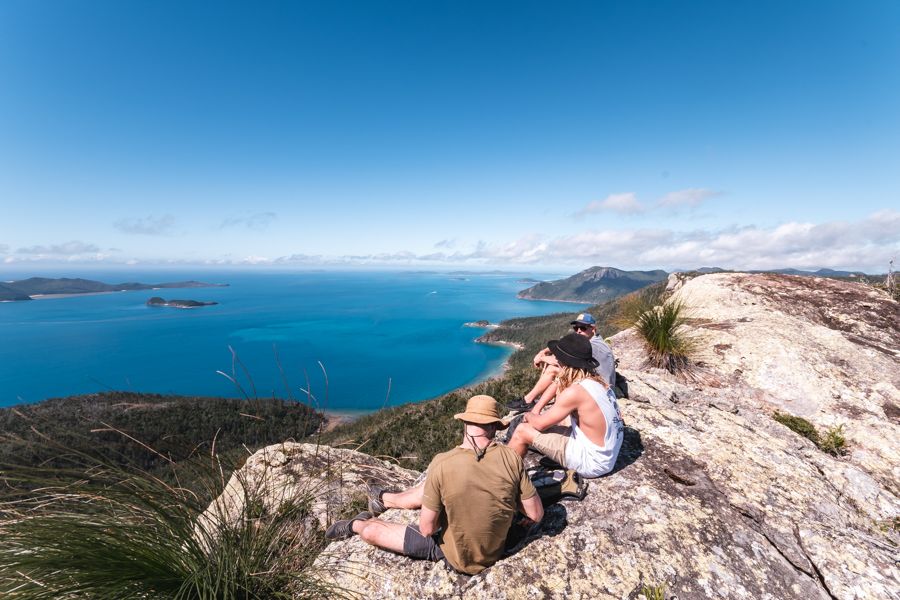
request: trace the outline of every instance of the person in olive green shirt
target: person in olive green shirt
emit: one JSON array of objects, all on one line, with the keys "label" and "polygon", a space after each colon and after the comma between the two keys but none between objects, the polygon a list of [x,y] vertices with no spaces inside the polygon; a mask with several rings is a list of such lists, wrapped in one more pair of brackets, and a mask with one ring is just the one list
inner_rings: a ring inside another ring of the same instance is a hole
[{"label": "person in olive green shirt", "polygon": [[506,427],[499,415],[496,401],[489,396],[479,395],[468,400],[466,411],[454,416],[464,422],[464,438],[459,446],[434,458],[428,468],[424,483],[403,492],[379,494],[370,505],[374,513],[390,508],[421,508],[418,525],[405,525],[374,518],[372,512],[364,512],[349,520],[335,522],[326,532],[328,539],[342,539],[357,534],[369,544],[415,558],[431,560],[444,560],[459,573],[476,574],[495,563],[503,555],[507,535],[517,509],[521,510],[530,521],[539,522],[544,515],[541,501],[525,471],[521,457],[508,447],[493,443],[495,432]]}]

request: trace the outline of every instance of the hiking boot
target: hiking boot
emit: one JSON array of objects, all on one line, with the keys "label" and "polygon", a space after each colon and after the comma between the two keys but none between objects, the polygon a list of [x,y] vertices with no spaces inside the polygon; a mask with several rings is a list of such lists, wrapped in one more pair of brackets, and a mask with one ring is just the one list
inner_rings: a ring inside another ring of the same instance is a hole
[{"label": "hiking boot", "polygon": [[372,486],[369,491],[368,500],[368,511],[375,516],[377,516],[388,510],[383,501],[383,495],[387,490],[379,486]]},{"label": "hiking boot", "polygon": [[519,397],[510,401],[505,405],[507,410],[511,412],[525,412],[531,409],[534,405],[534,403],[528,402],[523,397]]},{"label": "hiking boot", "polygon": [[354,518],[346,520],[339,520],[334,523],[326,530],[325,535],[326,539],[333,540],[342,540],[352,537],[355,533],[352,528],[352,522],[360,520],[367,520],[374,517],[370,512],[365,511],[356,515]]}]

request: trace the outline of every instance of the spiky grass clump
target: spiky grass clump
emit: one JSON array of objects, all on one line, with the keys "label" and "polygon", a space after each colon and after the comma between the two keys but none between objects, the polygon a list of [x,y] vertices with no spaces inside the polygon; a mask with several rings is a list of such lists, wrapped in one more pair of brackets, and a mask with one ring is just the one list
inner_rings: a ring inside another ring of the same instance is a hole
[{"label": "spiky grass clump", "polygon": [[661,584],[659,585],[651,585],[643,584],[641,590],[641,594],[645,600],[665,600],[665,586]]},{"label": "spiky grass clump", "polygon": [[[0,597],[9,599],[48,600],[84,598],[97,599],[117,598],[226,600],[336,597],[340,593],[323,585],[312,573],[311,564],[324,545],[323,533],[309,526],[308,503],[301,500],[284,505],[274,514],[244,509],[237,519],[217,515],[198,526],[198,517],[206,508],[205,495],[169,484],[145,472],[99,464],[86,468],[61,469],[4,468],[0,474],[13,491],[4,492],[0,508]],[[213,497],[224,488],[224,476],[212,474],[210,469],[195,469],[194,477],[205,477]],[[244,486],[243,507],[260,506],[253,490]]]},{"label": "spiky grass clump", "polygon": [[619,300],[619,308],[612,319],[612,323],[616,326],[625,329],[634,326],[643,315],[657,306],[661,304],[663,295],[665,288],[660,286],[651,286],[626,295]]},{"label": "spiky grass clump", "polygon": [[671,300],[641,313],[637,318],[634,326],[643,341],[648,354],[647,362],[649,366],[665,369],[673,374],[688,375],[693,371],[692,359],[697,351],[697,341],[687,333],[686,305],[680,300]]},{"label": "spiky grass clump", "polygon": [[841,456],[847,453],[847,444],[845,436],[843,434],[843,424],[831,427],[824,432],[820,437],[819,448],[823,451],[834,456]]}]

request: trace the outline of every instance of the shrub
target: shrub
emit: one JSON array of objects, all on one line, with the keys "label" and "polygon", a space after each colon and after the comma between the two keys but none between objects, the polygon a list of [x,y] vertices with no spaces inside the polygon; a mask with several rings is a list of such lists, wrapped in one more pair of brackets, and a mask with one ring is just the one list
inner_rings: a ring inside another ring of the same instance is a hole
[{"label": "shrub", "polygon": [[[206,518],[198,525],[198,518],[207,506],[201,495],[166,482],[145,471],[129,469],[81,456],[68,467],[38,468],[3,468],[2,475],[9,485],[0,506],[0,597],[32,600],[82,598],[204,599],[217,600],[335,597],[340,590],[327,589],[311,571],[312,562],[324,546],[323,533],[306,525],[311,499],[302,499],[286,504],[275,515],[248,508],[239,519]],[[224,489],[224,477],[214,463],[194,463],[194,479],[212,487],[211,496]],[[262,505],[247,486],[242,486],[246,508]]]}]

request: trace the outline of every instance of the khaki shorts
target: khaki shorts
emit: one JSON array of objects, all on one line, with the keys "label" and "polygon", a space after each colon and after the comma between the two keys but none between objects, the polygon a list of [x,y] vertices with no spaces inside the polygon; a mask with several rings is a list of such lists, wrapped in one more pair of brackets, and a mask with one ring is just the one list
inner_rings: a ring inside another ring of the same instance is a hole
[{"label": "khaki shorts", "polygon": [[570,427],[554,426],[549,428],[544,432],[539,432],[530,446],[542,454],[552,459],[560,465],[565,466],[566,449],[569,439]]}]

